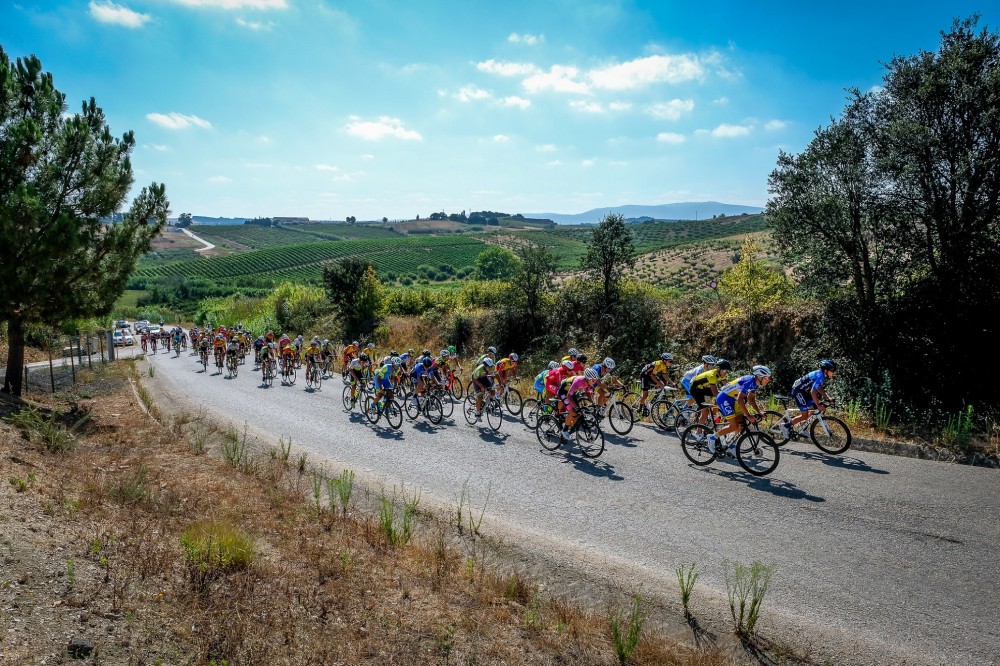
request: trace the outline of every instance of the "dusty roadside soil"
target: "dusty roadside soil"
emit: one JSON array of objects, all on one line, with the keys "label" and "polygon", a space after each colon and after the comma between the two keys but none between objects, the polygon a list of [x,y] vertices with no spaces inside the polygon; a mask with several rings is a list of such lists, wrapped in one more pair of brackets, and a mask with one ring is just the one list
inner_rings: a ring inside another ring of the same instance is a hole
[{"label": "dusty roadside soil", "polygon": [[[601,608],[579,606],[549,594],[524,575],[515,574],[501,547],[456,526],[455,515],[431,515],[418,505],[416,528],[409,543],[391,545],[379,514],[383,502],[377,491],[356,484],[346,506],[338,498],[331,504],[327,482],[276,449],[262,455],[242,450],[239,433],[221,432],[196,414],[148,414],[132,387],[128,363],[85,375],[72,394],[26,397],[58,415],[51,425],[76,426],[74,436],[39,422],[20,428],[8,420],[17,409],[7,401],[0,403],[0,482],[0,664],[100,663],[105,664],[618,664],[609,618],[620,613],[627,625],[629,596]],[[808,663],[803,656],[760,640],[740,641],[706,632],[693,619],[685,636],[647,623],[627,663],[714,665],[741,663]],[[195,524],[225,526],[198,550],[181,542]],[[406,508],[398,497],[391,518],[399,531]],[[234,551],[233,536],[243,535],[253,548]]]}]

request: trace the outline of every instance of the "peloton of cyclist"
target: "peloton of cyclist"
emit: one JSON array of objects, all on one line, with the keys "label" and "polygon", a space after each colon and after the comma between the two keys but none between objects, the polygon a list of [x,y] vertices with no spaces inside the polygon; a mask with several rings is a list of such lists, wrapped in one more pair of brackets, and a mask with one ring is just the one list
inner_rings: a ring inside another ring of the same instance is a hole
[{"label": "peloton of cyclist", "polygon": [[494,364],[493,359],[485,355],[470,375],[476,396],[476,422],[481,421],[482,415],[482,410],[485,392],[492,388],[492,382],[490,377]]},{"label": "peloton of cyclist", "polygon": [[[727,384],[721,389],[716,399],[721,417],[728,422],[714,434],[709,435],[708,442],[709,451],[715,453],[716,440],[720,440],[726,435],[737,432],[745,419],[753,423],[757,423],[758,415],[762,412],[756,401],[756,393],[758,389],[767,385],[771,378],[771,371],[767,366],[754,365],[750,374],[742,376]],[[747,409],[748,405],[752,409],[752,413]]]},{"label": "peloton of cyclist", "polygon": [[826,407],[823,402],[834,402],[825,389],[825,384],[836,376],[837,366],[833,360],[824,359],[820,361],[818,369],[810,372],[796,380],[792,386],[791,394],[801,412],[790,420],[790,424],[783,422],[781,426],[783,436],[787,438],[792,428],[808,419],[811,410],[816,409],[822,413],[826,411]]},{"label": "peloton of cyclist", "polygon": [[365,370],[369,365],[369,356],[365,353],[361,353],[357,358],[351,359],[347,367],[350,376],[351,396],[351,408],[353,409],[356,404],[360,385],[364,382],[364,374]]},{"label": "peloton of cyclist", "polygon": [[496,377],[500,389],[505,388],[508,382],[514,375],[518,366],[519,356],[515,353],[511,353],[506,357],[501,359],[495,363]]}]

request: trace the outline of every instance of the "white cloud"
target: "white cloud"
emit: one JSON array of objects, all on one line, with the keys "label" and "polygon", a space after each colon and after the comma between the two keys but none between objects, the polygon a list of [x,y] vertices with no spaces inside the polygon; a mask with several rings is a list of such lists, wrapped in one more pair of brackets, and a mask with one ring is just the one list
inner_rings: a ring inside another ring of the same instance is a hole
[{"label": "white cloud", "polygon": [[500,102],[501,105],[510,107],[515,106],[522,109],[525,109],[531,106],[531,101],[527,99],[517,96],[509,96],[501,99]]},{"label": "white cloud", "polygon": [[213,176],[208,179],[208,181],[214,184],[228,184],[234,182],[231,178],[224,176]]},{"label": "white cloud", "polygon": [[574,100],[569,103],[570,107],[575,110],[587,113],[603,113],[604,109],[601,104],[594,102],[589,102],[582,100]]},{"label": "white cloud", "polygon": [[539,43],[542,43],[546,40],[544,34],[537,35],[512,33],[508,37],[508,42],[513,43],[522,43],[528,45],[535,45]]},{"label": "white cloud", "polygon": [[500,143],[507,142],[510,140],[508,136],[502,134],[498,134],[493,137],[493,141],[496,142]]},{"label": "white cloud", "polygon": [[725,105],[729,103],[729,101],[727,97],[723,96],[713,100],[713,102],[711,103],[718,105]]},{"label": "white cloud", "polygon": [[684,135],[671,132],[662,132],[657,135],[657,141],[667,143],[676,144],[683,143],[685,139]]},{"label": "white cloud", "polygon": [[320,163],[314,165],[314,169],[321,171],[330,171],[335,172],[340,170],[338,166],[333,165]]},{"label": "white cloud", "polygon": [[93,2],[89,2],[89,12],[94,19],[102,23],[119,25],[130,28],[140,28],[151,19],[150,15],[140,13],[112,2]]},{"label": "white cloud", "polygon": [[581,167],[588,168],[593,166],[597,162],[593,159],[586,159],[581,161]]},{"label": "white cloud", "polygon": [[580,72],[578,68],[570,66],[553,65],[548,73],[538,72],[524,79],[522,85],[530,92],[537,92],[548,90],[558,92],[581,93],[585,94],[589,93],[589,85],[576,79]]},{"label": "white cloud", "polygon": [[242,165],[246,168],[257,169],[268,169],[272,168],[272,165],[268,163],[245,163]]},{"label": "white cloud", "polygon": [[265,135],[260,135],[256,140],[260,143],[262,143],[267,144],[271,142],[271,138]]},{"label": "white cloud", "polygon": [[375,159],[375,156],[371,154],[360,154],[359,158],[366,161]]},{"label": "white cloud", "polygon": [[545,144],[536,146],[535,151],[542,153],[555,152],[558,148],[553,144]]},{"label": "white cloud", "polygon": [[156,124],[168,129],[184,129],[191,126],[195,126],[210,130],[212,126],[210,122],[194,115],[188,115],[172,112],[168,114],[154,113],[150,113],[146,115],[147,119]]},{"label": "white cloud", "polygon": [[748,127],[739,125],[734,125],[723,123],[711,131],[712,136],[719,138],[731,138],[743,136],[749,134],[750,130]]},{"label": "white cloud", "polygon": [[166,152],[170,150],[169,146],[158,144],[144,144],[143,146],[145,149],[158,151],[161,152]]},{"label": "white cloud", "polygon": [[242,18],[237,18],[235,24],[253,31],[270,31],[275,25],[273,22],[269,21],[265,23],[258,21],[248,21]]},{"label": "white cloud", "polygon": [[609,104],[609,109],[613,111],[626,111],[632,109],[632,103],[616,101]]},{"label": "white cloud", "polygon": [[287,8],[287,4],[286,0],[173,0],[178,4],[193,7],[202,7],[223,9],[227,10],[242,9],[283,9]]},{"label": "white cloud", "polygon": [[685,54],[680,55],[656,55],[640,58],[627,62],[593,70],[587,75],[595,87],[612,90],[627,90],[658,82],[678,83],[700,78],[704,73],[704,68],[696,56]]},{"label": "white cloud", "polygon": [[409,140],[422,141],[422,136],[416,131],[405,128],[401,120],[385,116],[380,117],[377,121],[363,121],[356,116],[351,116],[350,121],[344,129],[350,134],[366,140],[378,140],[388,137]]},{"label": "white cloud", "polygon": [[767,122],[764,126],[765,129],[769,131],[774,131],[782,129],[788,126],[786,122],[778,119],[774,119]]},{"label": "white cloud", "polygon": [[474,85],[468,85],[461,88],[455,95],[456,99],[464,103],[476,100],[488,99],[491,95],[488,91],[481,89]]},{"label": "white cloud", "polygon": [[653,104],[647,107],[647,113],[657,118],[669,120],[678,120],[685,112],[691,112],[694,108],[694,101],[690,100],[673,99],[668,102],[662,102]]},{"label": "white cloud", "polygon": [[539,70],[531,63],[500,62],[490,59],[482,62],[476,63],[476,68],[480,71],[487,73],[503,76],[516,76],[532,74]]},{"label": "white cloud", "polygon": [[561,166],[562,164],[563,163],[559,160],[552,160],[547,163],[547,166],[551,166],[552,167],[557,166]]}]

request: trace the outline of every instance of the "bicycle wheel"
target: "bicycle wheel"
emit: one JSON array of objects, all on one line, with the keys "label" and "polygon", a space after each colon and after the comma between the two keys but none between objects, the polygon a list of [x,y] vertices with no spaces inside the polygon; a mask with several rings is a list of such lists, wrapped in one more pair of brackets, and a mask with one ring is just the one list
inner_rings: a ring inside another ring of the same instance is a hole
[{"label": "bicycle wheel", "polygon": [[516,389],[508,388],[504,397],[504,405],[512,416],[520,416],[523,406],[523,402],[521,394]]},{"label": "bicycle wheel", "polygon": [[737,441],[736,448],[736,457],[741,467],[752,475],[761,476],[769,474],[777,467],[779,460],[779,450],[772,438],[762,432],[756,431],[745,432]]},{"label": "bicycle wheel", "polygon": [[709,426],[701,424],[694,424],[685,429],[681,437],[681,444],[684,455],[695,465],[702,466],[710,464],[717,456],[717,452],[711,452],[708,447],[708,436],[714,433]]},{"label": "bicycle wheel", "polygon": [[452,382],[450,392],[455,401],[462,401],[464,394],[463,387],[461,383],[459,378],[455,377]]},{"label": "bicycle wheel", "polygon": [[632,430],[634,423],[634,417],[631,409],[628,405],[617,402],[607,410],[607,416],[609,424],[612,430],[619,435],[625,436]]},{"label": "bicycle wheel", "polygon": [[537,439],[543,448],[550,451],[558,449],[562,442],[562,438],[561,433],[562,429],[561,425],[556,417],[552,415],[543,415],[538,420],[535,430]]},{"label": "bicycle wheel", "polygon": [[788,422],[783,414],[774,410],[767,410],[761,414],[758,422],[760,430],[765,433],[774,441],[776,446],[781,447],[789,441],[789,437],[782,433],[781,425]]},{"label": "bicycle wheel", "polygon": [[393,429],[400,429],[403,421],[403,412],[398,400],[387,401],[384,412],[388,423]]},{"label": "bicycle wheel", "polygon": [[320,390],[321,388],[323,378],[321,373],[318,367],[313,370],[314,374],[315,390]]},{"label": "bicycle wheel", "polygon": [[345,411],[350,411],[352,408],[351,402],[352,398],[352,387],[346,386],[343,391],[342,400]]},{"label": "bicycle wheel", "polygon": [[679,438],[687,427],[697,422],[697,410],[693,407],[686,407],[681,409],[680,409],[675,421],[673,434]]},{"label": "bicycle wheel", "polygon": [[450,395],[446,390],[440,390],[434,394],[438,399],[441,405],[443,418],[450,418],[453,414],[455,404]]},{"label": "bicycle wheel", "polygon": [[595,458],[599,456],[603,453],[605,446],[604,435],[595,419],[589,416],[581,416],[575,433],[577,446],[580,448],[582,454],[588,458]]},{"label": "bicycle wheel", "polygon": [[273,370],[269,367],[265,373],[263,378],[264,380],[264,384],[268,387],[272,387],[275,374]]},{"label": "bicycle wheel", "polygon": [[672,404],[665,401],[655,401],[651,408],[651,419],[655,425],[669,433],[673,433],[676,427],[676,422],[678,411]]},{"label": "bicycle wheel", "polygon": [[436,425],[441,423],[442,419],[444,418],[441,400],[436,396],[431,396],[428,401],[425,408],[425,413],[432,424]]},{"label": "bicycle wheel", "polygon": [[528,428],[533,429],[537,426],[539,413],[539,403],[537,399],[529,398],[523,401],[520,417],[522,421]]},{"label": "bicycle wheel", "polygon": [[415,398],[410,398],[404,397],[403,400],[404,409],[407,417],[412,420],[416,420],[419,416],[422,408],[415,403]]},{"label": "bicycle wheel", "polygon": [[810,428],[810,436],[815,445],[826,453],[836,455],[843,453],[849,449],[852,441],[852,437],[849,427],[840,419],[830,416],[822,416],[822,421],[818,418],[813,422]]},{"label": "bicycle wheel", "polygon": [[474,400],[472,403],[466,402],[461,403],[463,411],[464,416],[466,421],[469,425],[476,425],[475,405]]},{"label": "bicycle wheel", "polygon": [[499,400],[493,398],[484,406],[484,410],[487,422],[490,428],[495,431],[499,431],[503,418],[503,410]]},{"label": "bicycle wheel", "polygon": [[287,381],[289,385],[294,385],[296,380],[296,369],[293,363],[290,367],[288,374]]},{"label": "bicycle wheel", "polygon": [[375,399],[370,395],[366,395],[363,402],[364,408],[363,410],[366,418],[373,424],[376,424],[380,417]]}]

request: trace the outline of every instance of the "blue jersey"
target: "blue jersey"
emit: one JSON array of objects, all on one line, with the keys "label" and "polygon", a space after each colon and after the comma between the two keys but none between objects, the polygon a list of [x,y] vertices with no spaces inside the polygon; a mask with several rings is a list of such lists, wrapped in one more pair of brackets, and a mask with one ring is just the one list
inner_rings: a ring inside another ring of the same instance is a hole
[{"label": "blue jersey", "polygon": [[793,383],[792,388],[793,393],[809,393],[813,390],[822,388],[824,386],[826,377],[825,372],[821,369],[817,369],[800,378]]}]

